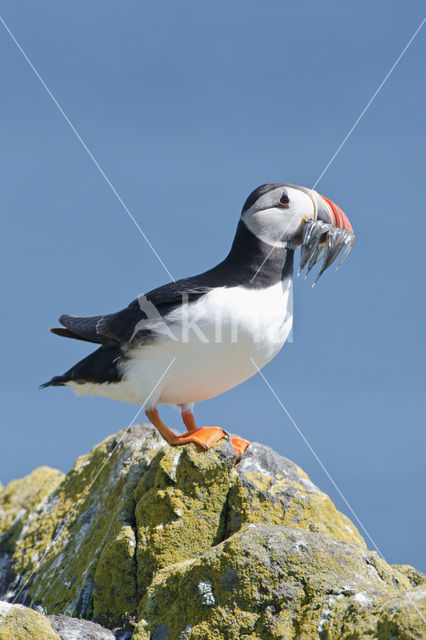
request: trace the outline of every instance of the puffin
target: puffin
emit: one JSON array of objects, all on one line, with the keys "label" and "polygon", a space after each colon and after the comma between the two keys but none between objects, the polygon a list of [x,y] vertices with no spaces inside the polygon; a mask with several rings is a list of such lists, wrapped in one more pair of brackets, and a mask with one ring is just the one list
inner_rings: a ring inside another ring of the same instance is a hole
[{"label": "puffin", "polygon": [[[300,271],[307,267],[306,276],[318,262],[322,261],[315,282],[340,255],[339,267],[348,255],[354,243],[354,233],[348,218],[335,203],[312,189],[287,183],[269,183],[260,186],[250,193],[243,206],[232,245],[228,254],[219,264],[200,274],[168,283],[139,296],[124,309],[115,313],[85,317],[63,315],[58,319],[62,326],[49,329],[53,334],[98,345],[97,349],[62,375],[56,376],[40,387],[70,386],[79,396],[89,394],[142,405],[149,420],[168,443],[173,446],[194,442],[207,450],[223,438],[230,439],[239,458],[250,443],[242,437],[230,437],[226,429],[218,426],[197,427],[193,412],[195,403],[212,398],[227,391],[249,379],[276,356],[290,335],[293,321],[292,287],[295,250],[300,247]],[[157,407],[162,404],[178,406],[186,432],[179,435],[161,420]]]}]

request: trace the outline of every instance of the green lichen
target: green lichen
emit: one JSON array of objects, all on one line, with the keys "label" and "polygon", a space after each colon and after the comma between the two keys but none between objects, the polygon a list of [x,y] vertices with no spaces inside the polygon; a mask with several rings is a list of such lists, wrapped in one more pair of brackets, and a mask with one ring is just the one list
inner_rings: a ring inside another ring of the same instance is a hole
[{"label": "green lichen", "polygon": [[418,586],[426,584],[426,576],[422,573],[409,565],[401,565],[395,564],[392,565],[393,569],[401,573],[408,578],[413,586]]},{"label": "green lichen", "polygon": [[41,604],[46,612],[89,618],[105,626],[134,628],[133,640],[282,640],[368,640],[420,640],[424,630],[419,612],[424,602],[423,576],[408,566],[389,566],[375,553],[369,552],[352,522],[336,510],[330,499],[315,486],[298,466],[267,448],[253,443],[237,466],[231,442],[223,440],[206,453],[195,444],[171,448],[160,439],[152,427],[138,425],[105,440],[86,455],[79,458],[68,475],[44,468],[0,491],[0,547],[6,562],[0,577],[1,593],[18,594],[22,602]]},{"label": "green lichen", "polygon": [[419,588],[407,590],[399,590],[391,596],[386,598],[378,598],[368,607],[355,603],[351,604],[347,609],[341,611],[341,616],[336,615],[324,629],[326,633],[325,638],[333,640],[423,640],[426,636],[426,625],[424,621],[426,617],[426,590]]},{"label": "green lichen", "polygon": [[134,530],[126,524],[118,532],[103,548],[96,569],[94,577],[94,605],[93,616],[95,620],[107,622],[111,619],[111,612],[121,612],[123,622],[132,620],[137,607],[138,599],[136,577],[136,542]]},{"label": "green lichen", "polygon": [[43,466],[38,468],[22,479],[12,481],[4,488],[0,489],[0,553],[5,551],[6,542],[10,547],[14,545],[22,529],[26,516],[41,508],[47,497],[55,490],[65,477],[63,472]]},{"label": "green lichen", "polygon": [[[186,631],[191,640],[257,638],[264,640],[276,640],[284,638],[313,638],[324,637],[337,640],[339,635],[324,635],[327,624],[337,616],[340,621],[342,613],[352,606],[362,618],[365,603],[363,593],[369,591],[369,601],[377,603],[386,602],[395,591],[392,572],[382,577],[376,572],[371,571],[371,554],[357,546],[339,543],[322,534],[297,531],[292,528],[267,525],[245,525],[239,532],[197,558],[176,564],[158,572],[139,607],[139,621],[133,640],[146,640],[161,629],[161,638],[172,640],[185,637]],[[409,581],[401,575],[401,587],[410,588]]]},{"label": "green lichen", "polygon": [[158,453],[151,465],[149,472],[141,478],[135,491],[136,511],[138,585],[141,595],[145,592],[156,572],[160,569],[203,552],[222,539],[224,535],[226,504],[235,455],[225,441],[216,445],[215,450],[206,455],[196,444],[177,449],[169,447],[165,450]]},{"label": "green lichen", "polygon": [[125,438],[122,431],[94,447],[91,453],[78,459],[70,473],[48,496],[40,508],[32,513],[15,542],[11,562],[14,574],[20,578],[13,589],[18,592],[21,584],[26,587],[20,595],[26,602],[42,603],[48,614],[65,613],[73,616],[92,618],[104,624],[123,624],[131,621],[135,615],[137,600],[135,553],[133,489],[161,443],[153,428],[135,427]]},{"label": "green lichen", "polygon": [[297,475],[292,478],[287,478],[278,474],[274,479],[259,472],[245,474],[243,480],[237,476],[231,489],[229,501],[229,533],[235,532],[246,522],[282,525],[319,533],[325,533],[337,540],[354,543],[366,549],[365,542],[351,521],[344,515],[337,510],[329,498],[310,482],[306,475],[297,465],[293,465]]},{"label": "green lichen", "polygon": [[54,632],[49,620],[41,614],[33,610],[20,605],[12,605],[2,602],[0,605],[0,640],[61,640]]}]

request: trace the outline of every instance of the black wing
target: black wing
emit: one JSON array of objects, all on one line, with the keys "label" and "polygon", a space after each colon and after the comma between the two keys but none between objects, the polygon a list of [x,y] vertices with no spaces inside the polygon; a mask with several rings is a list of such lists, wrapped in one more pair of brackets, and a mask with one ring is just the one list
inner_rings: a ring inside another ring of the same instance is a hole
[{"label": "black wing", "polygon": [[143,321],[149,319],[163,319],[175,308],[186,302],[193,302],[210,291],[212,287],[204,281],[203,276],[184,279],[157,288],[131,302],[128,307],[116,313],[87,317],[78,317],[67,315],[63,315],[58,319],[65,328],[57,327],[50,329],[54,334],[101,344],[120,343],[126,343],[134,340],[147,342],[156,337],[155,329],[145,328]]},{"label": "black wing", "polygon": [[128,342],[134,339],[146,342],[155,337],[155,329],[144,328],[143,320],[155,320],[165,319],[170,312],[184,303],[193,302],[212,289],[208,285],[196,281],[195,277],[170,283],[153,290],[131,302],[127,308],[117,313],[105,316],[97,323],[97,332],[109,339],[116,340],[120,342]]},{"label": "black wing", "polygon": [[60,323],[66,328],[56,327],[50,329],[51,332],[64,337],[68,337],[95,343],[101,344],[103,341],[97,332],[96,329],[97,324],[103,316],[79,317],[68,315],[62,315],[59,319]]}]

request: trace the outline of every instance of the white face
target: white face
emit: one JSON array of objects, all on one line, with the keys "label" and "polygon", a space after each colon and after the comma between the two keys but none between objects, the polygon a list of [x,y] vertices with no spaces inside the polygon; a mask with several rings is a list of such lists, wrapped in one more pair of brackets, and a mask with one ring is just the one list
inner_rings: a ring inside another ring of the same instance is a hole
[{"label": "white face", "polygon": [[[309,194],[294,187],[286,186],[281,186],[266,193],[256,200],[252,206],[242,214],[241,218],[252,233],[265,243],[272,246],[294,248],[302,243],[303,220],[306,216],[315,217],[315,211],[314,202]],[[288,197],[288,207],[278,206],[284,190]]]}]

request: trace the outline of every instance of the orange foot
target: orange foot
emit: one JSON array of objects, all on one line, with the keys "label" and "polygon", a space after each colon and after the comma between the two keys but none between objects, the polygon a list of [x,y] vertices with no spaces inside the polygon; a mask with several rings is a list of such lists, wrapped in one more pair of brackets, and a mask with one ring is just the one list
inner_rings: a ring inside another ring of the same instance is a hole
[{"label": "orange foot", "polygon": [[251,443],[249,441],[240,437],[234,437],[230,439],[235,449],[237,454],[236,458],[236,462],[238,462],[244,452],[248,447]]},{"label": "orange foot", "polygon": [[206,450],[210,449],[214,444],[224,438],[228,437],[225,431],[218,427],[213,427],[203,426],[205,427],[198,428],[192,431],[176,437],[176,442],[170,443],[176,445],[194,442],[200,445]]},{"label": "orange foot", "polygon": [[[214,444],[224,438],[229,439],[228,433],[219,427],[209,427],[205,426],[176,437],[177,441],[172,444],[185,444],[191,442],[195,442],[200,445],[206,450],[210,449]],[[236,451],[236,463],[240,460],[241,456],[250,444],[250,442],[240,437],[234,437],[230,439]]]},{"label": "orange foot", "polygon": [[[165,425],[160,418],[156,408],[146,410],[146,415],[151,422],[157,429],[163,438],[172,446],[181,445],[193,442],[197,443],[206,450],[210,449],[214,444],[224,438],[230,439],[228,433],[219,427],[206,427],[197,428],[195,422],[194,417],[191,411],[182,413],[183,421],[188,431],[182,435],[178,436]],[[231,441],[237,453],[236,462],[238,462],[242,454],[250,444],[247,440],[239,437],[233,437]]]}]

